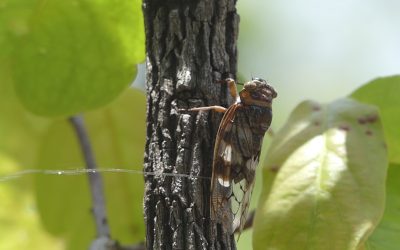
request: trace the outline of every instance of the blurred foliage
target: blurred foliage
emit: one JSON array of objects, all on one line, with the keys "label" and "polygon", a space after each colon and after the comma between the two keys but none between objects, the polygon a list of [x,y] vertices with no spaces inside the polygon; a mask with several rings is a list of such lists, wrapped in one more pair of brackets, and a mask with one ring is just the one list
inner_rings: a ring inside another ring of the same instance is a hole
[{"label": "blurred foliage", "polygon": [[400,245],[400,201],[400,165],[390,164],[388,171],[388,177],[386,181],[386,199],[385,210],[384,215],[380,223],[369,239],[366,245],[366,249],[371,250],[398,250]]},{"label": "blurred foliage", "polygon": [[[120,94],[130,85],[136,74],[136,64],[144,60],[144,34],[140,0],[91,1],[87,0],[64,1],[48,0],[0,0],[0,112],[0,175],[11,175],[19,170],[36,169],[83,168],[82,156],[70,126],[64,118],[51,120],[35,116],[26,110],[45,116],[63,117],[83,111],[96,157],[100,167],[142,170],[145,131],[145,99],[143,93],[131,89]],[[87,176],[50,176],[46,175],[26,176],[19,175],[14,179],[0,181],[0,197],[3,202],[0,211],[0,249],[86,249],[94,234],[94,229],[87,180]],[[142,212],[143,176],[113,173],[105,176],[104,180],[109,222],[113,239],[130,244],[144,240],[144,226]]]},{"label": "blurred foliage", "polygon": [[[131,89],[111,105],[99,110],[85,114],[85,119],[95,156],[101,168],[116,168],[142,170],[145,135],[145,99],[142,93]],[[93,217],[91,213],[91,198],[86,176],[58,176],[38,175],[35,183],[38,209],[44,225],[48,231],[56,235],[68,237],[69,249],[84,249],[95,237]],[[123,173],[109,173],[103,175],[109,224],[111,228],[112,236],[121,243],[130,243],[144,240],[144,229],[142,205],[144,187],[143,176]],[[78,142],[72,127],[65,119],[54,122],[45,133],[40,150],[36,169],[68,169],[85,168]]]},{"label": "blurred foliage", "polygon": [[80,0],[68,1],[46,0],[2,0],[0,11],[0,34],[5,37],[0,41],[0,45],[8,51],[8,61],[17,93],[25,107],[35,113],[46,116],[70,115],[100,107],[114,99],[132,83],[136,73],[136,64],[144,60],[144,37],[142,16],[139,0],[98,1]]},{"label": "blurred foliage", "polygon": [[287,123],[275,136],[268,151],[264,169],[264,179],[263,190],[255,220],[253,240],[254,249],[301,249],[310,247],[314,249],[357,249],[361,247],[381,218],[384,208],[384,194],[387,160],[384,139],[377,109],[370,105],[362,104],[349,99],[341,99],[327,105],[307,101],[300,104],[292,113]]},{"label": "blurred foliage", "polygon": [[[0,182],[0,197],[4,204],[0,209],[0,232],[0,249],[43,249],[44,245],[51,246],[51,249],[86,249],[94,235],[94,229],[87,178],[85,175],[61,176],[37,175],[33,178],[20,176],[17,180]],[[18,106],[17,99],[13,97],[13,101],[2,101],[0,107],[9,107],[9,112],[0,112],[1,130],[9,133],[3,133],[0,145],[0,155],[1,175],[12,174],[17,171],[30,168],[41,169],[78,169],[84,166],[77,141],[70,125],[64,119],[56,120],[50,123],[28,114],[19,108],[21,115],[11,109]],[[142,166],[145,135],[145,99],[143,93],[130,89],[110,105],[96,111],[86,113],[85,117],[95,155],[100,167],[142,170]],[[132,243],[144,240],[144,226],[142,212],[143,176],[118,173],[110,173],[104,176],[104,182],[109,222],[113,238],[122,243]],[[29,121],[23,121],[28,116]]]},{"label": "blurred foliage", "polygon": [[[0,60],[0,139],[0,176],[12,175],[19,170],[33,167],[42,134],[46,128],[49,121],[32,115],[24,109],[15,96],[7,70],[2,65]],[[43,249],[43,246],[53,246],[57,249],[62,249],[63,244],[63,240],[54,237],[44,230],[37,212],[32,189],[32,182],[31,178],[19,178],[0,183],[0,198],[1,202],[0,211],[0,249],[8,249],[12,250],[17,249]]]},{"label": "blurred foliage", "polygon": [[[27,249],[39,250],[46,246],[51,247],[51,249],[63,249],[64,243],[64,239],[54,237],[43,228],[35,206],[35,202],[30,183],[30,179],[21,178],[6,182],[0,183],[0,198],[1,202],[0,211],[0,249],[8,250]],[[14,160],[11,156],[6,154],[2,151],[0,154],[0,175],[11,175],[22,168],[20,164]],[[21,146],[21,150],[28,149]]]}]

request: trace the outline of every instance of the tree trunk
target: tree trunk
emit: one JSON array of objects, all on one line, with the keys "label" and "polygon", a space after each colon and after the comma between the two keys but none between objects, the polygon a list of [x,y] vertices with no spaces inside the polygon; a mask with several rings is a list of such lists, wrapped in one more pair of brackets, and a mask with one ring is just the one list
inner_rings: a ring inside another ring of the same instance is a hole
[{"label": "tree trunk", "polygon": [[229,235],[223,232],[220,227],[210,220],[210,179],[212,167],[213,147],[221,115],[212,112],[190,113],[178,110],[193,107],[216,105],[229,106],[233,101],[229,96],[226,85],[217,82],[228,77],[235,78],[237,66],[237,53],[236,44],[239,18],[235,6],[236,0],[144,0],[143,7],[145,20],[147,69],[146,83],[147,91],[147,139],[144,166],[146,172],[154,172],[155,176],[145,175],[145,194],[144,203],[146,230],[146,249],[236,249],[233,235]]}]

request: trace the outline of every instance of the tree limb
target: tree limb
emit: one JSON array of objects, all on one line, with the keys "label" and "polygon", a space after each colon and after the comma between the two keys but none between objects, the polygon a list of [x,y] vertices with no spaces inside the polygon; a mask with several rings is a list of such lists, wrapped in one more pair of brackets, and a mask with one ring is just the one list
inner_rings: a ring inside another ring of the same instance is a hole
[{"label": "tree limb", "polygon": [[[92,210],[95,221],[97,237],[105,237],[109,238],[110,232],[107,220],[105,202],[103,189],[103,185],[102,181],[101,176],[98,172],[92,171],[94,172],[88,174],[93,206]],[[73,116],[69,119],[73,127],[78,139],[87,169],[96,170],[97,168],[94,156],[92,150],[90,141],[87,133],[85,127],[83,119],[81,116]]]}]

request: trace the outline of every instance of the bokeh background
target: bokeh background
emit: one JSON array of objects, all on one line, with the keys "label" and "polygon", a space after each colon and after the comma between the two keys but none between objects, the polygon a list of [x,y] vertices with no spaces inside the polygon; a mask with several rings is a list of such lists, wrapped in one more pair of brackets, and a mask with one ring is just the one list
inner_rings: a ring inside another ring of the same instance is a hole
[{"label": "bokeh background", "polygon": [[[327,103],[338,98],[346,97],[359,86],[377,77],[398,74],[400,70],[400,32],[398,28],[400,24],[400,2],[395,0],[375,1],[369,0],[329,1],[307,0],[260,1],[255,0],[239,1],[237,5],[241,18],[239,36],[239,69],[240,75],[248,78],[255,76],[266,79],[279,91],[273,107],[274,113],[272,128],[276,130],[280,128],[288,117],[292,109],[301,101],[309,99]],[[251,231],[247,231],[242,235],[238,245],[240,249],[251,249]],[[252,201],[255,207],[261,181],[259,177]],[[264,144],[268,143],[267,137]]]}]

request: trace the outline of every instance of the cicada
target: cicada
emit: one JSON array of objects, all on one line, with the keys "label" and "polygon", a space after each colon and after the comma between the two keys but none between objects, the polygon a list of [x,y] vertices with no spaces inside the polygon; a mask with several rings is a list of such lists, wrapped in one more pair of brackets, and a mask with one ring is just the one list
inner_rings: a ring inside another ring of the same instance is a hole
[{"label": "cicada", "polygon": [[277,97],[277,92],[263,79],[255,78],[250,81],[245,83],[242,90],[238,93],[234,79],[226,79],[230,94],[237,100],[228,108],[220,106],[216,106],[193,108],[188,111],[195,111],[212,110],[224,113],[216,137],[214,150],[212,171],[210,204],[211,208],[210,214],[213,221],[221,225],[224,231],[228,233],[241,232],[246,221],[252,192],[255,181],[255,173],[259,160],[263,138],[271,123],[272,117],[272,100]]}]

